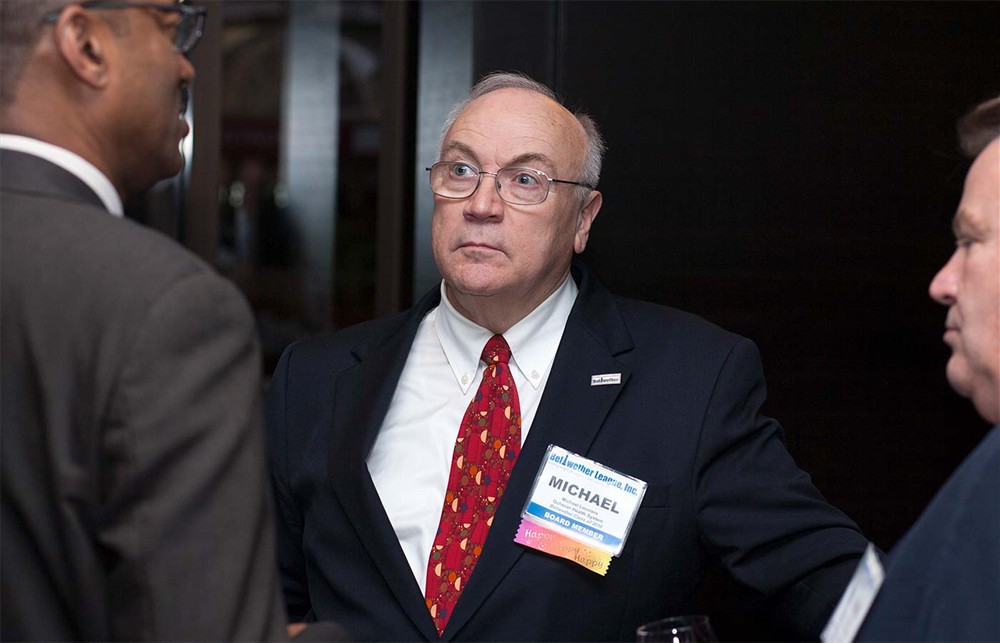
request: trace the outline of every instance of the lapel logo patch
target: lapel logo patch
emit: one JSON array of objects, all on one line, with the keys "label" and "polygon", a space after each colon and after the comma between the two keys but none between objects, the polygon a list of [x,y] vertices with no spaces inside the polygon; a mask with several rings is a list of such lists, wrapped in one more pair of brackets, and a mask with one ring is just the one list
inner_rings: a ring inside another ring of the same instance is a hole
[{"label": "lapel logo patch", "polygon": [[591,375],[591,386],[616,385],[621,384],[621,373],[610,373],[606,374]]}]

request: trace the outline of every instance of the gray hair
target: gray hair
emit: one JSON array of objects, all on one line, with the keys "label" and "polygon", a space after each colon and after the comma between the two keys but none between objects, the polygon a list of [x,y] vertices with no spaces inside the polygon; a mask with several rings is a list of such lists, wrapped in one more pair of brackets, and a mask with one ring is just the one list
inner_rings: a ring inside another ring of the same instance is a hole
[{"label": "gray hair", "polygon": [[957,127],[960,146],[963,152],[973,159],[977,156],[995,139],[1000,137],[1000,95],[974,106],[959,122]]},{"label": "gray hair", "polygon": [[[562,105],[562,103],[553,91],[547,86],[519,72],[494,72],[484,77],[472,87],[468,96],[453,107],[445,121],[441,131],[442,141],[460,114],[473,101],[488,93],[502,89],[522,89],[540,94]],[[596,187],[599,182],[603,157],[606,148],[598,127],[591,117],[582,111],[571,111],[573,115],[583,128],[586,139],[587,152],[579,181]],[[584,187],[577,187],[580,197],[584,199],[591,189]]]}]

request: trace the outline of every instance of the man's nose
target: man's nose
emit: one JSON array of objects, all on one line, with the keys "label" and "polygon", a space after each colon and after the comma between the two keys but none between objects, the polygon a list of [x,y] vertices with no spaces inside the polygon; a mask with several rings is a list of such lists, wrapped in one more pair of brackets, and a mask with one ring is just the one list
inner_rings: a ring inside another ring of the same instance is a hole
[{"label": "man's nose", "polygon": [[186,56],[178,53],[178,55],[181,59],[181,71],[180,76],[182,81],[188,86],[194,79],[196,74],[194,66]]},{"label": "man's nose", "polygon": [[953,304],[956,300],[958,292],[958,262],[960,261],[959,254],[960,250],[956,250],[949,259],[947,263],[941,268],[932,280],[929,286],[929,294],[934,300],[943,305],[949,306]]},{"label": "man's nose", "polygon": [[465,211],[467,216],[479,219],[502,219],[504,211],[504,202],[500,196],[498,190],[499,185],[495,174],[483,172],[480,176],[480,182],[478,188],[467,200]]}]

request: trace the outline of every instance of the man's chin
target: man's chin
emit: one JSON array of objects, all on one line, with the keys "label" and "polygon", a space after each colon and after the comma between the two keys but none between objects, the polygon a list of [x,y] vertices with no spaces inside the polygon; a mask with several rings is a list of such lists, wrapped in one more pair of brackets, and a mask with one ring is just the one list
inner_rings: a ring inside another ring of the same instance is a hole
[{"label": "man's chin", "polygon": [[183,169],[185,162],[185,158],[180,146],[174,150],[174,154],[172,155],[170,165],[174,168],[172,174],[169,175],[172,176],[178,173]]},{"label": "man's chin", "polygon": [[966,360],[961,356],[957,354],[953,354],[947,363],[946,368],[946,376],[949,383],[953,390],[959,395],[965,398],[971,398],[972,394],[972,380]]},{"label": "man's chin", "polygon": [[483,263],[468,263],[449,270],[445,276],[445,280],[453,290],[466,295],[475,296],[488,296],[496,293],[503,282],[501,271],[492,265]]},{"label": "man's chin", "polygon": [[497,294],[497,289],[490,283],[483,283],[472,280],[457,280],[454,282],[447,282],[447,291],[455,296],[470,297],[489,297]]},{"label": "man's chin", "polygon": [[154,182],[170,179],[177,175],[184,167],[185,159],[179,152],[169,158],[164,160],[164,162],[160,167]]}]

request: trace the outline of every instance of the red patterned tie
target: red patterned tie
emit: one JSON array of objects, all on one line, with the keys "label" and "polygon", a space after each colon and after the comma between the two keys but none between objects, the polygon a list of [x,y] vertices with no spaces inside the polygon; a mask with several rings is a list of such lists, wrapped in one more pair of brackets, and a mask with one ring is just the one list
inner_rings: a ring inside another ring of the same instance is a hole
[{"label": "red patterned tie", "polygon": [[424,597],[440,636],[443,632],[455,605],[476,564],[521,446],[521,421],[518,395],[509,368],[510,348],[501,335],[495,335],[487,343],[480,358],[487,364],[481,384],[466,412],[456,440],[440,524],[430,553]]}]

